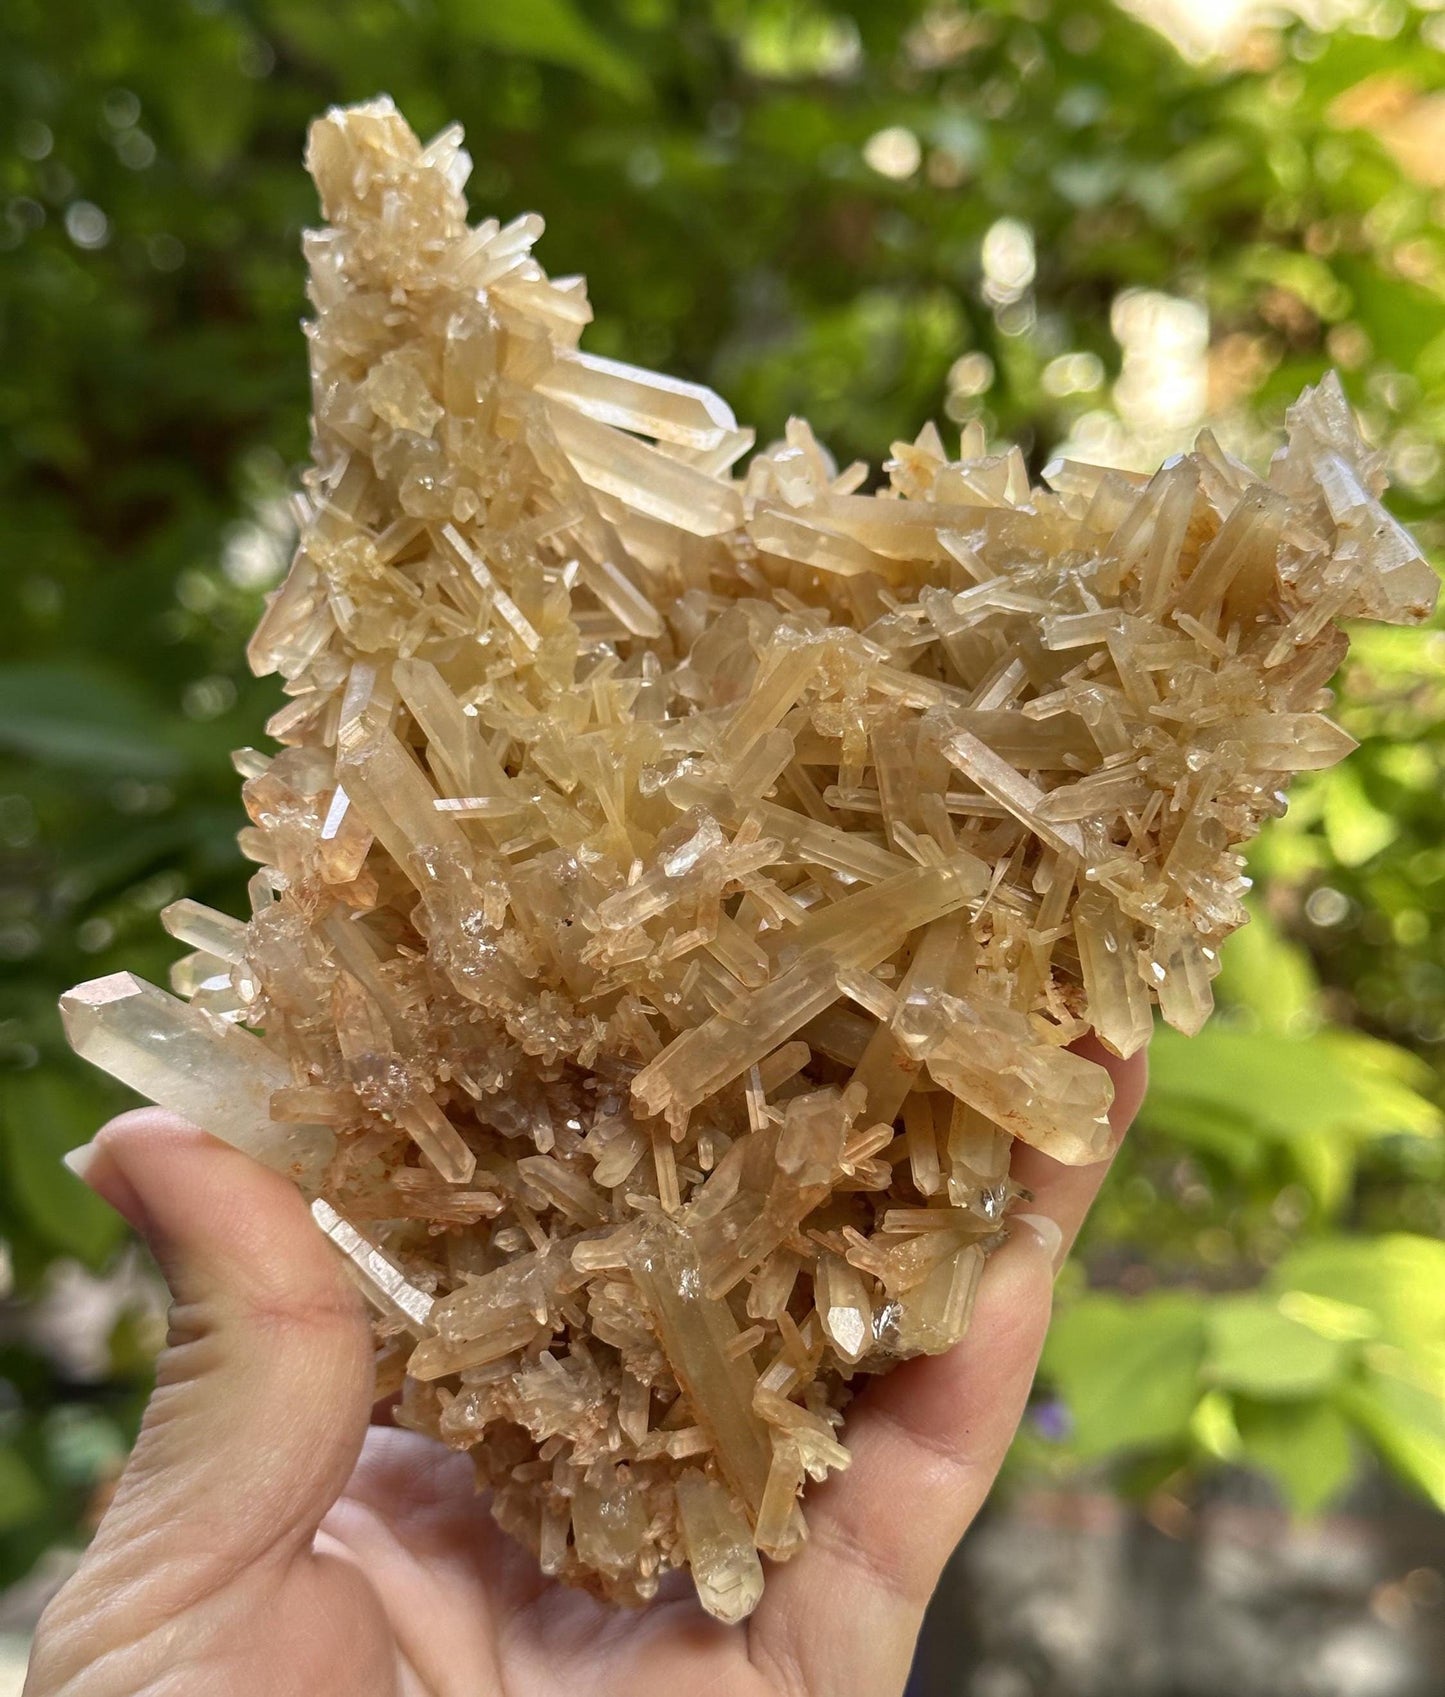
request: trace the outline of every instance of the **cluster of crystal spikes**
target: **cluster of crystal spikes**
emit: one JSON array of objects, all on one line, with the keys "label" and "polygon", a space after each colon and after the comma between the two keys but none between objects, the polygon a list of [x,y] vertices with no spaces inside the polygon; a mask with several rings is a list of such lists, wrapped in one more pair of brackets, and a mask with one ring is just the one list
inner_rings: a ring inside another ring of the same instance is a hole
[{"label": "cluster of crystal spikes", "polygon": [[300,546],[249,651],[290,697],[268,726],[280,752],[241,751],[253,914],[245,923],[180,901],[165,922],[191,950],[174,968],[175,998],[123,974],[77,988],[63,1003],[76,1049],[144,1092],[296,1178],[379,1310],[381,1387],[403,1387],[399,1419],[473,1455],[498,1519],[558,1577],[633,1602],[686,1563],[708,1610],[736,1621],[758,1602],[763,1566],[804,1543],[803,1482],[847,1465],[841,1413],[861,1377],[958,1341],[987,1255],[1006,1229],[1013,1138],[1074,1164],[1106,1149],[1110,1079],[1067,1046],[1090,1027],[1121,1057],[1147,1041],[1153,1008],[1186,1033],[1207,1018],[1220,940],[1243,920],[1240,845],[1281,808],[1289,775],[1340,759],[1350,740],[1323,716],[1349,618],[1418,620],[1433,603],[1435,576],[1378,502],[1384,480],[1333,379],[1301,400],[1266,478],[1231,459],[1210,436],[1151,477],[1060,461],[1032,488],[1017,451],[989,457],[973,428],[953,461],[933,428],[894,448],[874,493],[861,463],[839,470],[802,422],[735,473],[753,438],[709,390],[577,351],[589,310],[581,278],[550,279],[530,254],[541,220],[468,224],[459,131],[423,146],[385,100],[318,120],[308,150],[328,226],[309,235],[315,464],[298,499]]}]

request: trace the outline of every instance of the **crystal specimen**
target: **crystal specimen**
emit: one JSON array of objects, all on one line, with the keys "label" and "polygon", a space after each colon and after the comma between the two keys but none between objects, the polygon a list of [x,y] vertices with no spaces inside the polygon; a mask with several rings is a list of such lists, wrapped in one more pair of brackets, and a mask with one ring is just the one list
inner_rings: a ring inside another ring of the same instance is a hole
[{"label": "crystal specimen", "polygon": [[804,1542],[803,1483],[847,1464],[840,1417],[858,1378],[957,1341],[1011,1201],[1010,1140],[1080,1163],[1106,1151],[1109,1077],[1066,1046],[1090,1027],[1120,1056],[1146,1042],[1154,1008],[1187,1033],[1208,1017],[1219,942],[1244,919],[1241,844],[1281,808],[1289,774],[1332,763],[1350,743],[1324,716],[1348,618],[1421,619],[1437,587],[1417,548],[1378,504],[1384,477],[1331,377],[1290,411],[1287,444],[1261,479],[1205,436],[1151,478],[1060,461],[1031,489],[1020,454],[987,455],[975,426],[952,462],[933,427],[894,448],[875,494],[861,465],[839,471],[801,421],[734,475],[753,438],[709,390],[577,351],[589,313],[582,279],[549,279],[531,255],[540,219],[468,224],[459,131],[422,146],[385,100],[318,120],[308,150],[328,226],[309,235],[316,462],[296,503],[301,543],[250,645],[256,672],[281,674],[289,701],[269,724],[279,753],[241,752],[253,912],[246,925],[180,901],[165,922],[192,950],[174,969],[181,1002],[122,974],[71,992],[64,1015],[79,1052],[295,1178],[377,1308],[387,1361],[409,1364],[399,1419],[471,1453],[496,1515],[553,1574],[624,1602],[648,1598],[667,1568],[690,1564],[704,1607],[732,1622],[757,1604],[763,1568]]}]

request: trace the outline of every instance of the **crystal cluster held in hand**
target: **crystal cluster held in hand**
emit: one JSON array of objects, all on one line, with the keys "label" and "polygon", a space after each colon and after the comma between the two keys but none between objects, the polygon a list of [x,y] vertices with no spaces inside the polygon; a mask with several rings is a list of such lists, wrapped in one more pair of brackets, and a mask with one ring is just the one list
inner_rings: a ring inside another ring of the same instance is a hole
[{"label": "crystal cluster held in hand", "polygon": [[497,1517],[553,1574],[624,1602],[648,1598],[667,1569],[688,1564],[706,1608],[736,1621],[758,1602],[763,1566],[804,1543],[803,1483],[848,1465],[841,1413],[862,1377],[959,1340],[989,1251],[1006,1231],[1013,1138],[1072,1164],[1106,1151],[1109,1076],[1066,1046],[1091,1027],[1121,1057],[1147,1040],[1154,1006],[1186,1033],[1208,1017],[1219,942],[1244,919],[1240,845],[1281,808],[1289,775],[1337,761],[1351,742],[1323,714],[1349,617],[1409,621],[1428,613],[1436,579],[1379,501],[1384,479],[1332,378],[1301,400],[1265,479],[1228,457],[1210,435],[1151,477],[1060,461],[1032,488],[1018,452],[989,455],[975,426],[952,461],[933,427],[894,448],[876,493],[861,463],[839,470],[801,421],[736,471],[753,438],[709,390],[577,351],[589,310],[582,278],[549,279],[530,253],[541,219],[468,224],[459,131],[423,146],[385,100],[318,120],[308,151],[328,225],[309,236],[315,464],[298,499],[300,546],[249,650],[256,672],[281,675],[289,701],[267,727],[280,752],[241,751],[253,914],[243,923],[182,900],[165,921],[191,950],[173,969],[177,999],[122,973],[78,988],[63,1003],[74,1046],[139,1090],[294,1177],[380,1311],[380,1385],[403,1387],[398,1419],[472,1455]]}]

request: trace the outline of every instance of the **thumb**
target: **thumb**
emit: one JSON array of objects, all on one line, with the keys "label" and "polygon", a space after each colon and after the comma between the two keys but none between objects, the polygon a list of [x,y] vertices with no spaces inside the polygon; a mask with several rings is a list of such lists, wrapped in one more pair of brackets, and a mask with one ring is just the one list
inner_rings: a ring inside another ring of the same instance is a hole
[{"label": "thumb", "polygon": [[129,1583],[144,1573],[149,1605],[168,1611],[215,1591],[248,1567],[304,1550],[356,1464],[368,1420],[372,1379],[371,1335],[361,1300],[297,1191],[286,1180],[168,1113],[144,1108],[112,1121],[66,1163],[145,1238],[171,1289],[170,1331],[137,1443],[86,1560],[91,1570],[116,1566],[115,1578]]}]

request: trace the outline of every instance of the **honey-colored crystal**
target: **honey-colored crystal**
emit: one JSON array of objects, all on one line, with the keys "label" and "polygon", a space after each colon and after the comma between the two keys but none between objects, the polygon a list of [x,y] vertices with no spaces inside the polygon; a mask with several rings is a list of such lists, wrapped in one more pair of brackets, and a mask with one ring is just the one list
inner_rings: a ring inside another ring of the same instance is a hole
[{"label": "honey-colored crystal", "polygon": [[1337,761],[1350,740],[1324,716],[1348,618],[1420,619],[1434,602],[1434,573],[1379,503],[1384,477],[1332,377],[1301,399],[1266,477],[1227,458],[1210,435],[1151,479],[1060,461],[1031,489],[1019,454],[948,458],[935,428],[894,447],[873,494],[862,466],[840,472],[801,421],[733,474],[752,437],[709,390],[579,351],[588,309],[581,279],[549,280],[531,254],[541,219],[468,225],[459,130],[423,146],[385,99],[318,120],[308,150],[328,226],[308,236],[315,433],[295,559],[248,651],[289,697],[270,725],[278,753],[241,752],[253,912],[245,922],[177,902],[164,922],[190,950],[173,973],[181,1001],[121,973],[64,998],[70,1040],[97,1064],[294,1177],[377,1308],[386,1383],[408,1366],[398,1419],[473,1455],[499,1521],[554,1575],[623,1602],[649,1598],[666,1569],[690,1563],[704,1607],[733,1622],[757,1605],[764,1570],[805,1542],[804,1482],[847,1464],[845,1405],[866,1376],[957,1342],[1012,1200],[1011,1139],[1078,1163],[1108,1149],[1109,1076],[1067,1046],[1091,1027],[1120,1056],[1146,1042],[1154,1012],[1191,1033],[1208,1017],[1220,942],[1244,919],[1241,847],[1279,807],[1289,775]]}]

